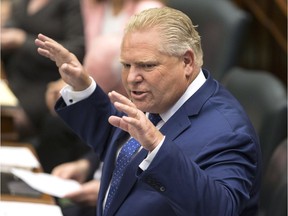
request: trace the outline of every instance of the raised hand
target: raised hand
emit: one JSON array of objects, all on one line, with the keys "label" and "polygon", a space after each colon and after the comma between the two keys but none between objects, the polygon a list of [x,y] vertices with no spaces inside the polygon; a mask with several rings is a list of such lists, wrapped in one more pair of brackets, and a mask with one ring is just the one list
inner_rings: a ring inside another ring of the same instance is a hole
[{"label": "raised hand", "polygon": [[109,116],[109,123],[116,127],[118,127],[126,131],[140,143],[146,150],[151,151],[155,149],[159,143],[163,140],[164,136],[152,123],[141,110],[137,109],[137,108],[133,102],[124,96],[112,90],[108,95],[111,101],[118,110],[127,114],[127,116],[120,117],[116,116]]},{"label": "raised hand", "polygon": [[35,43],[38,47],[37,52],[38,50],[38,53],[54,61],[58,67],[65,63],[75,65],[75,66],[80,64],[75,56],[60,44],[54,40],[42,34],[39,34],[37,40],[36,38]]},{"label": "raised hand", "polygon": [[60,74],[62,78],[68,85],[72,86],[75,91],[80,91],[86,89],[91,83],[89,76],[85,71],[83,67],[75,55],[54,40],[40,33],[35,41],[36,46],[38,46],[37,50],[39,54],[45,57],[49,58],[54,61],[59,69]]}]

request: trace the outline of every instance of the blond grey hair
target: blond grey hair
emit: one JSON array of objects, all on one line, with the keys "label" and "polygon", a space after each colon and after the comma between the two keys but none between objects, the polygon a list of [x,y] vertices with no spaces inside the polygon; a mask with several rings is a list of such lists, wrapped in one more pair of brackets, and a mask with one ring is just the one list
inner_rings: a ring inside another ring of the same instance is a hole
[{"label": "blond grey hair", "polygon": [[161,8],[154,8],[145,10],[131,17],[125,28],[124,35],[134,31],[140,31],[155,28],[159,29],[161,37],[162,44],[160,44],[160,51],[166,54],[173,56],[182,56],[188,49],[192,49],[195,55],[195,60],[197,65],[201,67],[203,63],[203,52],[201,46],[201,40],[199,35],[195,28],[196,28],[189,17],[181,11],[167,7]]}]

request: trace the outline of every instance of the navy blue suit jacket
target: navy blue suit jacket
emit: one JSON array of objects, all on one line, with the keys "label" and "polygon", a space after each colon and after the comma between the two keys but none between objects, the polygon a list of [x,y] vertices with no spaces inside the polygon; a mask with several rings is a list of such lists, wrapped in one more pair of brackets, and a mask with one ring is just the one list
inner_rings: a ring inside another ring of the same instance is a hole
[{"label": "navy blue suit jacket", "polygon": [[[138,167],[147,154],[146,150],[141,150],[130,163],[127,168],[116,196],[107,215],[128,216],[215,216],[255,216],[257,211],[260,181],[261,154],[257,136],[248,118],[240,105],[229,92],[224,89],[217,81],[213,80],[208,71],[203,71],[207,79],[204,84],[164,125],[160,130],[166,137],[164,142],[159,151],[147,170],[143,171]],[[104,162],[100,191],[98,200],[97,215],[101,216],[104,197],[110,181],[118,148],[128,134],[108,124],[108,117],[112,115],[124,115],[116,111],[105,94],[98,86],[95,91],[89,98],[69,106],[61,99],[57,102],[56,109],[59,114],[70,127],[90,145],[91,145]]]}]

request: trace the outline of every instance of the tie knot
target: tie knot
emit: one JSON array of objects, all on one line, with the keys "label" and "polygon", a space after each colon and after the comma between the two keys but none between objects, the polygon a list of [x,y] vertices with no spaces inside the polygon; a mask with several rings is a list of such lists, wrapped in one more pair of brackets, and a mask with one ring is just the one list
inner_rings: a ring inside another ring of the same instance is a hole
[{"label": "tie knot", "polygon": [[149,113],[148,118],[152,123],[156,126],[161,119],[161,118],[159,114]]}]

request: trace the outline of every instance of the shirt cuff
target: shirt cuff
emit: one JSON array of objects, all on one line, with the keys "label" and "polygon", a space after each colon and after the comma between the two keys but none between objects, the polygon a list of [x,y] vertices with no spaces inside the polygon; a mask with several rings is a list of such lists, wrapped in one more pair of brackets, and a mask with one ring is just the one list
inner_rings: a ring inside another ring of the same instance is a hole
[{"label": "shirt cuff", "polygon": [[84,99],[89,97],[95,90],[97,86],[97,85],[93,78],[91,77],[90,76],[91,81],[92,81],[90,86],[84,90],[82,91],[74,91],[72,87],[68,85],[67,85],[61,89],[60,93],[67,106],[71,105],[80,101]]},{"label": "shirt cuff", "polygon": [[147,170],[149,166],[155,157],[161,147],[164,142],[165,138],[165,135],[163,139],[159,144],[152,152],[148,153],[147,157],[140,163],[139,168],[143,170],[143,171]]}]

